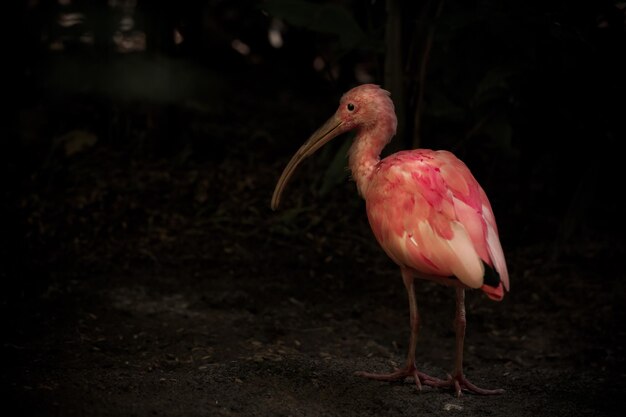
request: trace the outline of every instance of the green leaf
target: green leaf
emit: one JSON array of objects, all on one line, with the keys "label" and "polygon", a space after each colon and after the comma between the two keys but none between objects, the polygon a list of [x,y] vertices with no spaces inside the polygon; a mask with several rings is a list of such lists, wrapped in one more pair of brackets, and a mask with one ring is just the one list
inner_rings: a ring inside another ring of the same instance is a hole
[{"label": "green leaf", "polygon": [[516,74],[512,69],[503,67],[497,67],[489,70],[482,79],[477,86],[473,101],[475,106],[479,106],[492,100],[500,98],[504,95],[509,94],[510,87],[509,84],[509,79]]},{"label": "green leaf", "polygon": [[364,40],[366,36],[365,34],[348,9],[341,5],[332,3],[324,4],[319,4],[313,3],[303,0],[270,0],[265,3],[265,8],[270,15],[283,19],[293,25],[321,33],[333,34],[338,36],[341,46],[347,49],[352,49]]},{"label": "green leaf", "polygon": [[347,164],[346,160],[348,150],[352,143],[352,140],[346,140],[335,154],[331,162],[325,172],[320,186],[318,192],[320,196],[326,195],[332,188],[345,181],[348,175],[346,168]]},{"label": "green leaf", "polygon": [[480,131],[482,133],[490,137],[494,146],[501,149],[508,149],[512,147],[512,133],[513,129],[507,116],[503,116],[492,118]]},{"label": "green leaf", "polygon": [[77,129],[66,133],[55,140],[55,146],[63,146],[65,155],[69,157],[79,153],[94,146],[97,142],[97,136],[91,132],[79,129]]},{"label": "green leaf", "polygon": [[447,119],[445,120],[456,121],[462,120],[465,116],[465,110],[461,107],[456,105],[444,94],[440,90],[433,88],[429,93],[428,102],[426,109],[427,114],[433,117]]}]

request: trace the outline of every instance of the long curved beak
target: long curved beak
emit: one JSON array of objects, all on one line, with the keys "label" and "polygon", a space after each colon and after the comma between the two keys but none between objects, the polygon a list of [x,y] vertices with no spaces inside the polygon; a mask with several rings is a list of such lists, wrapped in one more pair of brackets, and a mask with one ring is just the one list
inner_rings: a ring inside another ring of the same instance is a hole
[{"label": "long curved beak", "polygon": [[340,127],[343,123],[337,116],[333,116],[318,129],[311,136],[298,150],[289,162],[283,171],[276,185],[271,202],[271,207],[273,211],[279,206],[281,195],[288,181],[301,161],[310,156],[324,145],[343,132]]}]

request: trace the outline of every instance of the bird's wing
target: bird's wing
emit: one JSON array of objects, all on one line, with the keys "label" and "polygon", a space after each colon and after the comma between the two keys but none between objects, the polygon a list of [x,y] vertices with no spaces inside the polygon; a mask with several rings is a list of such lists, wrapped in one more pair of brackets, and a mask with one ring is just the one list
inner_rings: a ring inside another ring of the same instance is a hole
[{"label": "bird's wing", "polygon": [[[504,287],[508,289],[508,275],[491,207],[484,192],[463,162],[447,151],[416,150],[397,153],[382,161],[369,187],[366,200],[369,220],[377,238],[389,256],[398,264],[409,267],[424,274],[442,276],[455,276],[466,285],[472,288],[480,288],[486,283],[484,263],[496,270]],[[503,293],[500,282],[489,282],[493,287],[484,289],[491,298],[501,299]]]},{"label": "bird's wing", "polygon": [[[440,170],[445,182],[452,194],[457,218],[468,229],[473,244],[482,260],[497,272],[504,289],[509,290],[509,275],[502,247],[500,241],[494,213],[486,194],[464,163],[451,153],[446,151],[437,151],[437,160],[441,162]],[[488,288],[484,289],[489,293]]]}]

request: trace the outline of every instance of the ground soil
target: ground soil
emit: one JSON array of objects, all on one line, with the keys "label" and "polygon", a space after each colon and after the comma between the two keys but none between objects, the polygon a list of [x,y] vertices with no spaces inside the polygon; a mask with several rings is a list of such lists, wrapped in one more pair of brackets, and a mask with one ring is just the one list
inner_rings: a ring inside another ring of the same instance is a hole
[{"label": "ground soil", "polygon": [[[512,289],[502,302],[495,302],[476,291],[467,293],[468,325],[465,352],[465,375],[480,387],[505,389],[505,394],[489,397],[468,394],[456,399],[451,391],[425,387],[420,393],[412,382],[384,383],[355,377],[355,371],[388,371],[404,362],[408,338],[408,306],[399,271],[374,241],[353,183],[347,180],[323,194],[316,193],[322,159],[305,164],[288,189],[281,212],[270,212],[269,199],[276,179],[290,154],[315,126],[284,121],[308,108],[306,98],[255,97],[233,94],[217,116],[204,113],[187,121],[209,145],[189,140],[195,153],[147,151],[104,140],[78,153],[56,152],[12,169],[18,185],[7,192],[8,256],[3,298],[2,389],[10,415],[47,416],[436,416],[467,415],[520,416],[621,416],[626,370],[624,363],[624,283],[622,270],[623,248],[608,235],[598,233],[568,242],[555,254],[552,240],[532,239],[506,246]],[[422,371],[442,378],[452,370],[454,346],[454,290],[419,280],[416,291],[422,322],[416,360]],[[507,226],[524,220],[524,213],[503,222],[501,233],[506,244]]]}]

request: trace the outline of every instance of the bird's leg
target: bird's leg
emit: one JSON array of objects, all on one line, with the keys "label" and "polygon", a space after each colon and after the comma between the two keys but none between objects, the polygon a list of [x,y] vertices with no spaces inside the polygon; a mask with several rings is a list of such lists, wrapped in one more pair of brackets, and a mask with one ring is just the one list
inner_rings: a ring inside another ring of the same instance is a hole
[{"label": "bird's leg", "polygon": [[466,379],[463,372],[463,363],[464,341],[466,325],[465,298],[465,290],[461,288],[456,288],[456,315],[455,319],[456,341],[455,367],[453,375],[449,375],[448,380],[434,383],[433,386],[440,387],[454,387],[457,398],[461,396],[463,390],[482,395],[490,395],[501,394],[505,391],[501,389],[495,389],[491,390],[479,388]]},{"label": "bird's leg", "polygon": [[410,311],[410,323],[411,329],[407,359],[405,367],[397,370],[391,373],[382,374],[365,372],[357,372],[356,375],[367,378],[383,381],[393,381],[402,380],[408,377],[413,377],[418,390],[421,390],[422,384],[427,385],[438,385],[446,382],[430,376],[417,370],[415,363],[415,356],[419,323],[419,317],[414,288],[414,277],[409,271],[402,268],[402,276],[408,295]]}]

